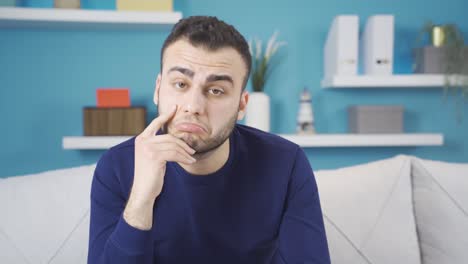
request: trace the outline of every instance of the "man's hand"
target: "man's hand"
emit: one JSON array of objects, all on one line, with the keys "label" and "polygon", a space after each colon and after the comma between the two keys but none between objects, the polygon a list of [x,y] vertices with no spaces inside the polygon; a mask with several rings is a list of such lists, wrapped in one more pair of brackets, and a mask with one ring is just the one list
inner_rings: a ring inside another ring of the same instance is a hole
[{"label": "man's hand", "polygon": [[153,210],[154,202],[161,192],[164,182],[164,177],[166,169],[166,163],[170,161],[188,164],[193,164],[196,160],[191,156],[196,152],[183,141],[169,134],[161,135],[156,135],[156,132],[175,115],[177,107],[175,105],[172,110],[155,118],[141,134],[136,137],[135,142],[135,153],[134,178],[131,193],[124,212],[124,219],[131,225],[139,229],[148,230],[152,227]]}]

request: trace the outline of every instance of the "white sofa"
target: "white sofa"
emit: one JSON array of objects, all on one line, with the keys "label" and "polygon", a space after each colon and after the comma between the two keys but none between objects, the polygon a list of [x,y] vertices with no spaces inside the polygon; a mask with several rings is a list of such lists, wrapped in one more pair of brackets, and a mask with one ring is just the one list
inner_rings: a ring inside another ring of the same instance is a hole
[{"label": "white sofa", "polygon": [[393,158],[372,162],[365,164],[333,170],[324,170],[315,172],[319,190],[332,263],[349,263],[358,264],[362,263],[455,264],[468,264],[468,164],[460,164],[426,160],[400,155]]},{"label": "white sofa", "polygon": [[[468,164],[460,164],[426,160],[410,156],[400,155],[392,158],[334,170],[321,170],[315,172],[319,189],[332,262],[338,264],[381,263],[436,264],[446,263],[455,264],[468,263]],[[89,165],[22,176],[0,179],[0,263],[86,263],[89,221],[89,193],[95,165]]]},{"label": "white sofa", "polygon": [[73,168],[49,171],[36,174],[0,179],[0,210],[1,214],[0,221],[0,263],[14,264],[19,263],[71,263],[87,263],[87,248],[89,233],[89,210],[90,204],[89,199],[92,176],[96,165],[90,165]]}]

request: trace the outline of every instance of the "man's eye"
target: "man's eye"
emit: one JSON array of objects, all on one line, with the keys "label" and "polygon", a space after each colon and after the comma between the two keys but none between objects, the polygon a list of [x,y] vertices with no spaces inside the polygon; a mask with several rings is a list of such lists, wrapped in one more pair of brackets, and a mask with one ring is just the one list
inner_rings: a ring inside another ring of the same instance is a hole
[{"label": "man's eye", "polygon": [[224,91],[220,89],[216,89],[212,88],[213,89],[209,89],[209,91],[211,94],[219,96],[220,95],[224,94]]},{"label": "man's eye", "polygon": [[186,83],[182,82],[176,82],[175,85],[175,87],[181,89],[186,88]]}]

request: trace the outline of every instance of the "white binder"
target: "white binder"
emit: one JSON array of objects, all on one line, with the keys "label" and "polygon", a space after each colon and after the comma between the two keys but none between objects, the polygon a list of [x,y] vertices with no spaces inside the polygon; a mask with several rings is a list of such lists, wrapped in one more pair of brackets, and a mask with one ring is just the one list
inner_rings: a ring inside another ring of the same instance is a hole
[{"label": "white binder", "polygon": [[324,72],[325,78],[340,75],[357,75],[358,58],[359,20],[358,15],[339,15],[334,18],[325,43],[324,50]]},{"label": "white binder", "polygon": [[360,52],[363,65],[363,73],[367,75],[389,75],[393,74],[393,63],[394,41],[394,15],[375,15],[370,17],[369,17],[366,23],[365,28],[361,36]]}]

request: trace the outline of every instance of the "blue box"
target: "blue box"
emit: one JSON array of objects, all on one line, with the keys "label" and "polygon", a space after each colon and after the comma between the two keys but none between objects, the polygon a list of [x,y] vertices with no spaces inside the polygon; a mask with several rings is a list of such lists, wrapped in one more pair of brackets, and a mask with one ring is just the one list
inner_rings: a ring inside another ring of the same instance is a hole
[{"label": "blue box", "polygon": [[89,9],[108,10],[116,10],[116,0],[81,0],[81,8],[84,9]]}]

